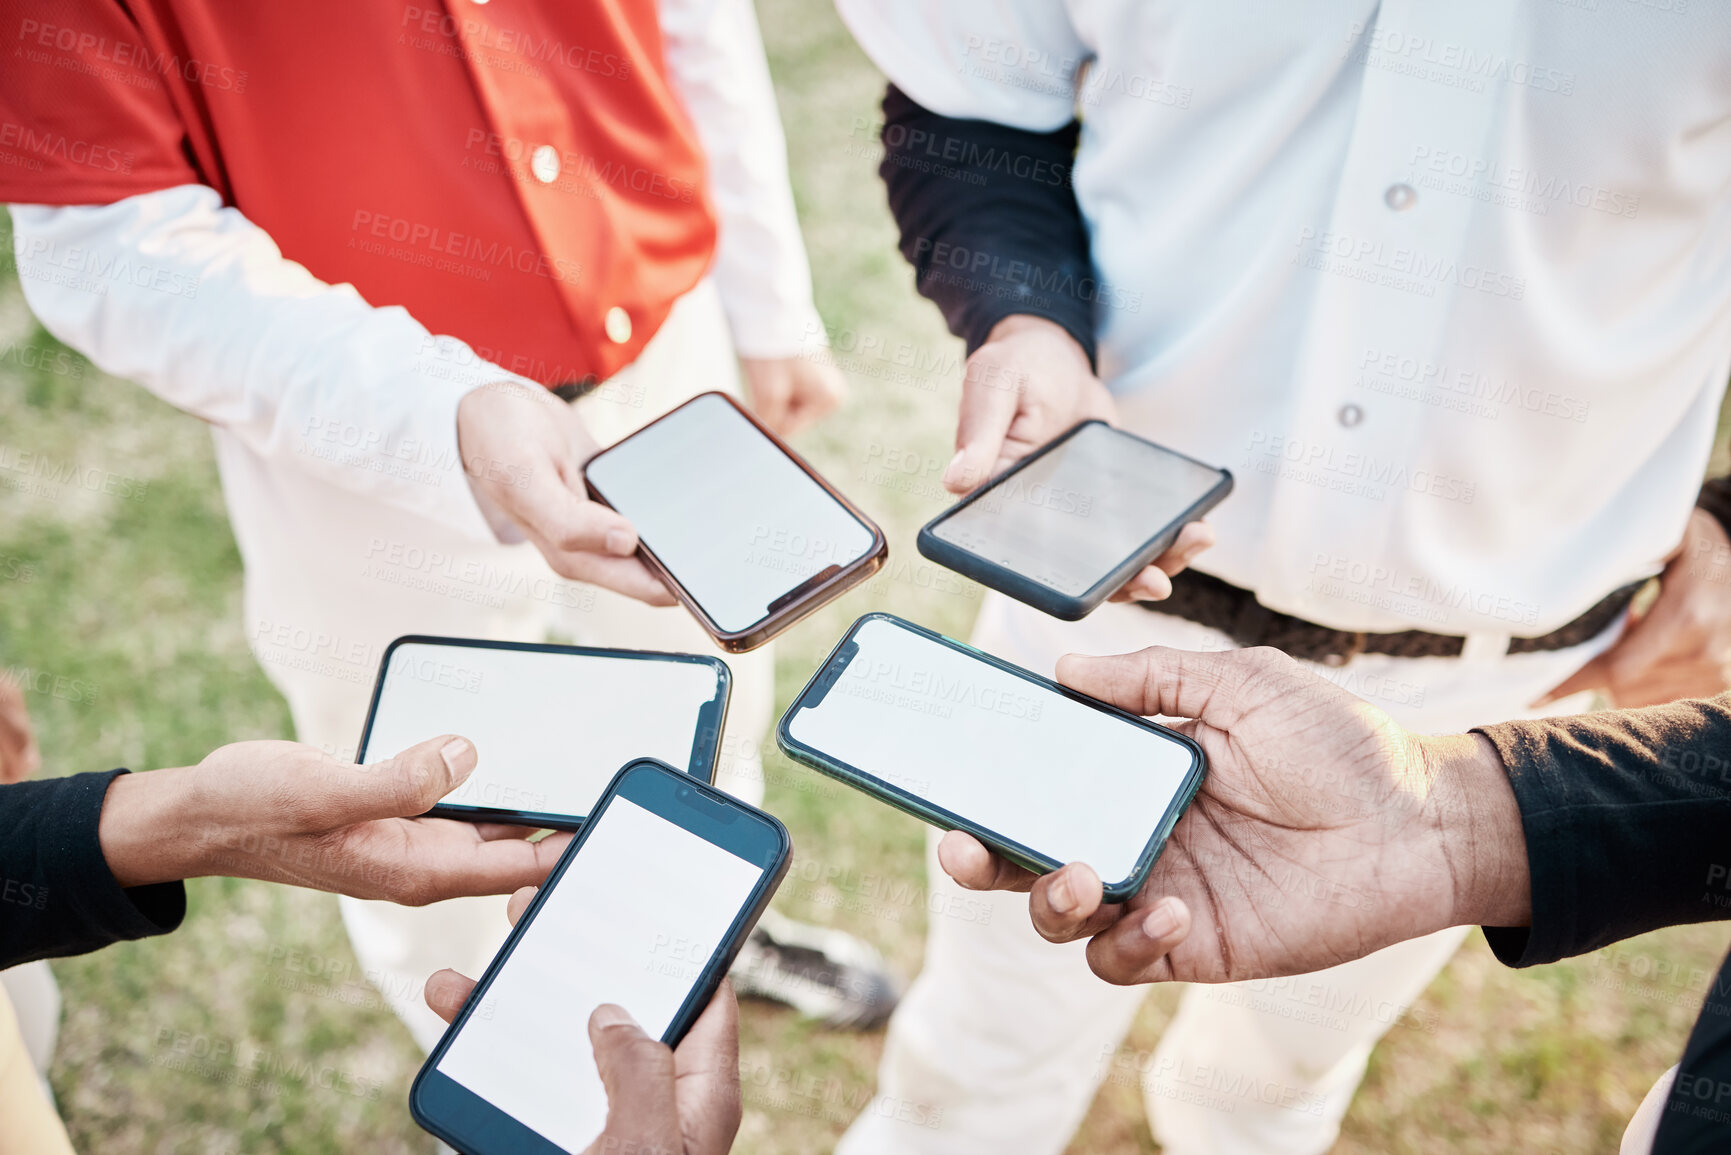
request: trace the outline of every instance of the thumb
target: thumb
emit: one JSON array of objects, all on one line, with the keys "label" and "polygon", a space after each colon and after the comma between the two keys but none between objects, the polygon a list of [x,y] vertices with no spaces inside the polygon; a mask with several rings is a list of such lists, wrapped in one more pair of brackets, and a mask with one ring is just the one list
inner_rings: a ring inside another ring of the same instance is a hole
[{"label": "thumb", "polygon": [[981,358],[977,353],[969,362],[964,378],[956,441],[958,452],[943,474],[942,485],[951,492],[964,493],[977,487],[991,475],[1019,406],[1020,391],[1008,369],[992,357]]},{"label": "thumb", "polygon": [[323,813],[329,828],[378,819],[420,816],[467,779],[478,761],[474,745],[465,738],[448,735],[422,742],[385,761],[364,766],[342,768],[325,791]]},{"label": "thumb", "polygon": [[588,1028],[595,1060],[608,1100],[607,1126],[592,1151],[612,1150],[624,1140],[636,1141],[647,1150],[656,1150],[658,1144],[673,1152],[683,1149],[676,1099],[674,1054],[670,1048],[648,1036],[622,1007],[603,1003],[590,1017]]},{"label": "thumb", "polygon": [[1229,729],[1242,718],[1251,703],[1245,700],[1244,689],[1251,678],[1272,675],[1279,689],[1289,692],[1322,693],[1332,685],[1305,673],[1294,661],[1269,648],[1211,652],[1152,647],[1136,653],[1101,657],[1070,654],[1059,659],[1056,672],[1060,683],[1137,715],[1199,718],[1216,728]]},{"label": "thumb", "polygon": [[555,470],[544,470],[530,476],[525,484],[502,497],[508,511],[532,537],[559,552],[572,553],[577,552],[629,557],[637,550],[638,539],[634,528],[622,514],[573,490]]}]

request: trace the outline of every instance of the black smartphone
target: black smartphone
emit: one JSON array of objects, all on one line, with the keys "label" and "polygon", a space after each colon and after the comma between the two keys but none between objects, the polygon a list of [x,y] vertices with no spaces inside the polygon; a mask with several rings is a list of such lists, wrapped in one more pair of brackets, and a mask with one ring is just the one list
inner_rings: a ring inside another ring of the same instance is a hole
[{"label": "black smartphone", "polygon": [[755,648],[874,573],[887,555],[887,541],[879,528],[787,446],[726,394],[705,392],[592,457],[583,468],[589,494],[627,517],[638,531],[641,555],[724,650],[740,653]]},{"label": "black smartphone", "polygon": [[478,763],[468,778],[428,813],[437,816],[558,829],[578,829],[619,766],[639,757],[654,757],[708,783],[714,780],[732,677],[726,663],[715,656],[408,635],[393,641],[384,654],[357,752],[358,763],[388,757],[437,733],[459,733],[476,744]]},{"label": "black smartphone", "polygon": [[991,480],[922,527],[916,540],[919,553],[931,560],[1065,621],[1083,618],[1169,547],[1185,524],[1202,517],[1230,493],[1233,483],[1230,473],[1096,420],[1080,423]]},{"label": "black smartphone", "polygon": [[959,642],[889,614],[873,613],[857,620],[779,721],[777,743],[786,755],[941,828],[966,830],[1009,860],[1042,874],[1079,859],[1097,870],[1109,901],[1122,901],[1139,891],[1177,821],[1203,780],[1207,764],[1200,746],[1182,734],[1094,699]]},{"label": "black smartphone", "polygon": [[410,1111],[419,1125],[468,1155],[542,1155],[583,1152],[604,1128],[608,1104],[587,1036],[588,1018],[601,1003],[620,1004],[652,1036],[676,1046],[709,1001],[787,870],[791,847],[787,831],[777,819],[651,759],[624,766],[601,797],[591,819],[560,859],[410,1088]]}]

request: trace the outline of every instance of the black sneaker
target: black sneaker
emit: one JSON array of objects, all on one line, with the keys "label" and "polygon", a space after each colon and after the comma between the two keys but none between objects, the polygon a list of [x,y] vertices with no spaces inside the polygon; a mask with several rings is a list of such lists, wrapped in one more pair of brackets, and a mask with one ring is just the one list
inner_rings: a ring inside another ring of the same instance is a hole
[{"label": "black sneaker", "polygon": [[730,973],[739,996],[782,1003],[831,1028],[865,1031],[877,1027],[889,1017],[899,998],[899,991],[877,949],[843,931],[796,922],[771,910],[766,911],[736,958]]}]

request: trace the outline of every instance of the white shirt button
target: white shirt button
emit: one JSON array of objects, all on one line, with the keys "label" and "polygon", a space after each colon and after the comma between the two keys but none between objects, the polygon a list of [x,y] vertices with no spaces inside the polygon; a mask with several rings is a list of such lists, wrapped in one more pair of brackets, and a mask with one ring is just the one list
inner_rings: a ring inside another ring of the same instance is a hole
[{"label": "white shirt button", "polygon": [[558,178],[561,168],[560,158],[557,150],[552,145],[543,145],[536,148],[531,156],[530,169],[537,180],[544,184],[551,183]]},{"label": "white shirt button", "polygon": [[1337,413],[1337,419],[1340,425],[1346,428],[1353,428],[1360,424],[1364,417],[1363,410],[1357,404],[1349,403],[1342,406]]},{"label": "white shirt button", "polygon": [[1385,190],[1384,197],[1385,204],[1392,210],[1398,212],[1406,211],[1416,203],[1417,196],[1416,191],[1410,185],[1403,183],[1395,183]]},{"label": "white shirt button", "polygon": [[630,316],[622,307],[614,306],[609,309],[605,316],[604,325],[605,333],[609,340],[617,344],[622,344],[630,340],[633,328]]}]

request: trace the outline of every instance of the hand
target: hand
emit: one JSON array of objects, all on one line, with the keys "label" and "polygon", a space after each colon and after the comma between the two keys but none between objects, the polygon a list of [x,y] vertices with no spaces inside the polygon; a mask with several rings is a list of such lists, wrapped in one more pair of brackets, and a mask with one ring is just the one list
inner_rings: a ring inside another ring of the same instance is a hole
[{"label": "hand", "polygon": [[805,430],[835,410],[845,396],[845,385],[840,373],[827,362],[797,356],[784,358],[740,358],[746,393],[752,410],[763,423],[784,439]]},{"label": "hand", "polygon": [[[610,1105],[605,1129],[587,1151],[592,1155],[614,1152],[653,1152],[659,1155],[718,1155],[730,1149],[742,1116],[738,1060],[738,1010],[730,982],[725,981],[675,1051],[646,1035],[622,1008],[609,1004],[598,1007],[589,1020],[589,1037]],[[447,968],[430,976],[424,993],[428,1006],[448,1023],[455,1018],[475,985],[473,981]],[[514,925],[535,894],[534,887],[514,893],[507,907],[508,916]]]},{"label": "hand", "polygon": [[1220,982],[1308,973],[1444,927],[1470,923],[1517,926],[1530,923],[1530,888],[1520,816],[1499,757],[1484,737],[1424,738],[1405,731],[1379,710],[1270,649],[1205,654],[1153,647],[1138,654],[1099,658],[1068,655],[1057,666],[1060,682],[1137,714],[1189,717],[1180,727],[1203,746],[1211,770],[1141,891],[1125,904],[1103,905],[1100,879],[1089,867],[1075,863],[1039,878],[988,853],[975,839],[952,830],[939,845],[939,862],[961,885],[975,889],[1031,889],[1030,912],[1037,931],[1055,943],[1087,937],[1089,966],[1103,979],[1121,984],[1161,981]]},{"label": "hand", "polygon": [[[966,363],[956,442],[958,450],[941,479],[946,489],[957,494],[968,492],[1081,421],[1096,418],[1113,422],[1117,413],[1110,395],[1091,369],[1085,351],[1068,332],[1048,319],[1016,314],[999,322]],[[1112,601],[1163,600],[1171,595],[1171,579],[1214,542],[1213,529],[1199,522],[1185,526],[1171,548],[1112,595]]]},{"label": "hand", "polygon": [[40,754],[27,708],[23,690],[13,678],[0,671],[0,784],[16,783],[32,776],[40,767]]},{"label": "hand", "polygon": [[421,743],[384,762],[359,767],[300,744],[283,741],[246,741],[219,748],[196,766],[118,776],[110,785],[99,821],[99,841],[110,870],[123,888],[215,874],[264,880],[417,906],[453,897],[506,893],[543,879],[570,839],[567,834],[527,843],[528,828],[418,817],[466,779],[476,764],[476,749],[465,739],[447,736]]},{"label": "hand", "polygon": [[1731,540],[1715,518],[1701,509],[1692,510],[1683,540],[1669,558],[1660,579],[1658,596],[1644,614],[1632,622],[1614,645],[1591,660],[1542,699],[1541,705],[1590,688],[1604,691],[1616,708],[1642,707],[1687,698],[1715,696],[1731,687]]},{"label": "hand", "polygon": [[599,585],[653,605],[672,605],[674,598],[636,555],[637,533],[625,517],[586,496],[581,466],[598,449],[571,406],[544,390],[513,382],[499,382],[475,389],[463,397],[458,406],[458,447],[476,496],[519,527],[558,575]]}]

